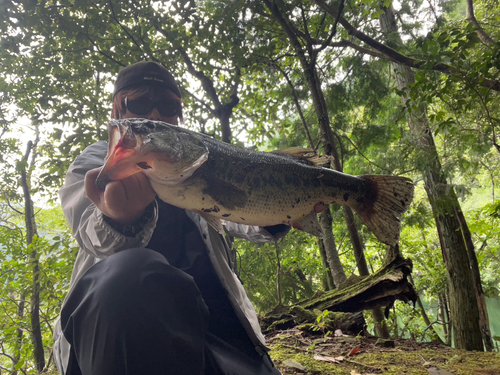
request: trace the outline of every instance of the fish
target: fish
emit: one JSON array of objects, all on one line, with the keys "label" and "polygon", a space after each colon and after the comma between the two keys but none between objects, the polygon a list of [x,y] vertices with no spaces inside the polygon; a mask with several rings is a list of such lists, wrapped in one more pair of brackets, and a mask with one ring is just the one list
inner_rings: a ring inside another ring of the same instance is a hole
[{"label": "fish", "polygon": [[96,186],[103,190],[108,182],[126,178],[136,173],[144,173],[149,179],[152,187],[160,199],[169,204],[197,213],[219,232],[223,234],[223,224],[227,222],[258,226],[289,225],[320,237],[322,234],[314,207],[317,203],[346,205],[352,209],[381,242],[394,246],[399,240],[402,214],[408,209],[413,199],[414,187],[412,180],[406,177],[390,175],[366,175],[354,176],[316,165],[304,153],[287,150],[267,152],[257,151],[222,142],[203,134],[163,122],[144,119],[113,119],[108,122],[109,142],[105,163],[96,181]]}]

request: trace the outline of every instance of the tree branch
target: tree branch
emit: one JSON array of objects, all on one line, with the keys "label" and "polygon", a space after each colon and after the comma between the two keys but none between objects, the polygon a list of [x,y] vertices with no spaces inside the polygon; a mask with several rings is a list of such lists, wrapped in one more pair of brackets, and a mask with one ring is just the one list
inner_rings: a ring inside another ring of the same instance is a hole
[{"label": "tree branch", "polygon": [[311,148],[314,148],[314,143],[310,134],[307,123],[304,117],[303,113],[297,94],[294,86],[288,75],[281,67],[281,66],[274,62],[271,63],[279,70],[286,80],[291,90],[292,94],[293,101],[298,112],[308,141]]},{"label": "tree branch", "polygon": [[10,202],[9,198],[6,192],[4,190],[3,193],[5,197],[7,203],[9,207],[10,208],[14,211],[20,215],[24,215],[24,212],[22,212],[13,207]]},{"label": "tree branch", "polygon": [[[219,99],[216,91],[211,80],[201,71],[195,69],[194,65],[190,57],[182,47],[178,46],[177,45],[176,49],[181,56],[186,66],[189,73],[200,81],[204,90],[210,98],[216,110],[218,110],[222,105]],[[155,25],[156,30],[168,39],[170,39],[169,33],[158,25]]]},{"label": "tree branch", "polygon": [[342,48],[343,47],[348,47],[356,50],[364,54],[371,55],[371,56],[396,62],[397,61],[391,59],[386,55],[377,51],[363,47],[357,44],[347,40],[342,40],[338,42],[332,42],[328,45],[335,48],[338,47]]},{"label": "tree branch", "polygon": [[473,4],[472,0],[466,0],[467,4],[467,13],[466,20],[467,20],[472,23],[476,28],[476,32],[479,37],[486,45],[490,46],[494,44],[495,44],[495,42],[482,28],[475,17],[474,12]]},{"label": "tree branch", "polygon": [[89,39],[92,44],[96,49],[98,53],[112,61],[119,66],[124,67],[125,67],[125,64],[113,58],[109,55],[105,53],[100,49],[98,44],[91,38],[90,34],[87,34],[87,38]]},{"label": "tree branch", "polygon": [[117,17],[115,13],[114,7],[112,1],[113,0],[109,0],[109,4],[111,9],[112,15],[112,17],[115,21],[120,27],[127,35],[142,53],[143,53],[142,47],[139,45],[135,39],[129,32],[120,22]]},{"label": "tree branch", "polygon": [[335,18],[334,24],[332,28],[332,31],[327,39],[322,45],[323,46],[319,49],[321,50],[325,49],[329,44],[330,46],[331,41],[336,34],[337,30],[337,26],[339,22],[344,6],[344,4],[345,0],[341,0],[339,6],[339,8],[337,12],[337,16]]},{"label": "tree branch", "polygon": [[[383,55],[387,56],[386,59],[405,65],[412,68],[418,68],[427,63],[426,61],[418,60],[408,57],[385,45],[379,42],[362,32],[358,30],[353,26],[344,18],[340,15],[339,19],[339,23],[345,28],[349,35],[352,35],[383,54]],[[467,75],[467,72],[455,69],[453,67],[443,63],[433,63],[430,69],[449,75],[458,75],[463,77]],[[328,5],[322,0],[310,0],[331,15],[333,17],[338,17],[337,11]],[[485,79],[479,85],[489,88],[495,91],[500,91],[500,81],[496,80]]]},{"label": "tree branch", "polygon": [[373,165],[380,169],[380,170],[388,172],[390,174],[392,174],[393,171],[389,170],[378,165],[365,156],[359,149],[355,143],[348,137],[344,136],[344,138],[348,140],[356,150],[368,163]]}]

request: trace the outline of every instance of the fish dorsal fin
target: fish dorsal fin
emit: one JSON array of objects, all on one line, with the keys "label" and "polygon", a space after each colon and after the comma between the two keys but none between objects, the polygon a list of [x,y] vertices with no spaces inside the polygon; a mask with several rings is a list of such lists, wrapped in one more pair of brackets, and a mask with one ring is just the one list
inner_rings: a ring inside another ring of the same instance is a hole
[{"label": "fish dorsal fin", "polygon": [[319,166],[323,165],[329,162],[329,160],[326,156],[322,156],[318,155],[314,149],[298,147],[288,147],[288,148],[272,151],[274,152],[288,155],[300,160],[310,165]]}]

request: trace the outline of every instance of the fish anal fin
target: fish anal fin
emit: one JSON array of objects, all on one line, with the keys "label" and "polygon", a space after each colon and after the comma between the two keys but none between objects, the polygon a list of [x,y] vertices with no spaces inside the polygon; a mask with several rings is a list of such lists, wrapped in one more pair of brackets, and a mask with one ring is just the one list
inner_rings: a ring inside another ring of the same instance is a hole
[{"label": "fish anal fin", "polygon": [[322,238],[322,231],[317,217],[317,213],[314,211],[309,214],[300,220],[296,221],[291,225],[295,228],[311,234],[318,237]]},{"label": "fish anal fin", "polygon": [[230,183],[216,178],[216,177],[206,175],[202,177],[206,181],[206,185],[203,189],[203,194],[208,195],[221,205],[230,210],[237,208],[243,207],[247,204],[248,198],[246,192]]},{"label": "fish anal fin", "polygon": [[405,177],[398,176],[376,175],[364,175],[358,177],[368,182],[367,190],[370,191],[369,197],[372,199],[365,199],[363,203],[351,206],[364,223],[376,236],[383,243],[393,246],[398,243],[400,234],[400,226],[402,214],[407,211],[413,199],[414,191],[413,181]]}]

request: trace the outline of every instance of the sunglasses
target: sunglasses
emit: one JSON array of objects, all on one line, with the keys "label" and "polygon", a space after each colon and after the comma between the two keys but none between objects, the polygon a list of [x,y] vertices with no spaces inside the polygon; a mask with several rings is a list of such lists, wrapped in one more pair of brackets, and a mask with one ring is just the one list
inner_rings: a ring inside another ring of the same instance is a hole
[{"label": "sunglasses", "polygon": [[125,106],[128,111],[134,114],[139,115],[146,115],[150,113],[155,107],[160,114],[166,117],[172,117],[177,116],[180,112],[180,104],[177,102],[169,98],[163,98],[156,102],[152,101],[148,96],[142,96],[134,100],[130,100],[126,97],[124,101]]}]

